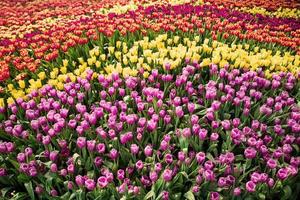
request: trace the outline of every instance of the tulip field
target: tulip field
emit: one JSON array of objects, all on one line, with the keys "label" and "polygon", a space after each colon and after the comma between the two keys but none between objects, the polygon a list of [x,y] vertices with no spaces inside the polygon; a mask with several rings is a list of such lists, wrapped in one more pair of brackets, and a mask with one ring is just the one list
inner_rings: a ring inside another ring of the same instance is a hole
[{"label": "tulip field", "polygon": [[298,200],[300,195],[300,2],[296,0],[125,0],[0,0],[0,200],[163,200],[278,200]]}]

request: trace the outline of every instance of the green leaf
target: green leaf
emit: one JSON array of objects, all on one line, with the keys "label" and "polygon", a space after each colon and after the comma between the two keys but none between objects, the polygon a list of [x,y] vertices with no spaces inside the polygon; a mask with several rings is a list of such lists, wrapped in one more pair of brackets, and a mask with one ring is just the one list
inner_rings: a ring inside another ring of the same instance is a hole
[{"label": "green leaf", "polygon": [[261,193],[258,194],[259,199],[265,200],[264,199],[266,198],[265,194]]},{"label": "green leaf", "polygon": [[9,162],[17,169],[19,169],[19,163],[16,161],[12,159],[9,159]]},{"label": "green leaf", "polygon": [[243,161],[244,159],[243,155],[237,155],[236,157],[235,155],[235,160],[238,161]]},{"label": "green leaf", "polygon": [[70,192],[65,193],[62,197],[61,195],[61,199],[70,199]]},{"label": "green leaf", "polygon": [[2,188],[1,191],[2,197],[5,197],[8,192],[13,189],[15,188],[11,187],[4,187],[6,188]]},{"label": "green leaf", "polygon": [[251,159],[247,159],[245,165],[245,169],[249,169],[251,165],[252,161]]},{"label": "green leaf", "polygon": [[217,144],[214,144],[210,145],[210,146],[207,151],[208,152],[210,152],[215,149],[218,145]]},{"label": "green leaf", "polygon": [[299,152],[299,146],[295,144],[291,145],[294,147],[297,153]]},{"label": "green leaf", "polygon": [[213,156],[209,153],[207,153],[206,156],[209,160],[214,161],[214,160]]},{"label": "green leaf", "polygon": [[31,180],[30,182],[24,184],[27,191],[31,199],[34,200],[35,198],[33,188]]},{"label": "green leaf", "polygon": [[148,192],[144,198],[144,200],[151,199],[149,198],[154,197],[155,194],[153,190],[152,190]]},{"label": "green leaf", "polygon": [[159,179],[158,179],[154,185],[154,190],[157,194],[158,192],[162,186],[164,182],[161,178]]},{"label": "green leaf", "polygon": [[283,192],[284,190],[284,195],[282,199],[289,199],[290,198],[292,194],[292,189],[291,191],[290,185],[289,187],[288,185],[284,187]]},{"label": "green leaf", "polygon": [[188,200],[195,200],[195,199],[194,195],[192,191],[188,191],[188,192],[184,194],[184,197]]},{"label": "green leaf", "polygon": [[69,200],[71,200],[76,198],[76,193],[72,193],[70,197],[69,196]]},{"label": "green leaf", "polygon": [[26,193],[22,193],[20,192],[18,193],[12,197],[12,200],[27,200],[28,199],[28,195]]},{"label": "green leaf", "polygon": [[181,174],[187,179],[189,179],[188,174],[184,171],[180,172],[180,174]]},{"label": "green leaf", "polygon": [[30,179],[27,175],[23,174],[19,174],[17,178],[18,182],[20,183],[24,183],[30,181]]}]

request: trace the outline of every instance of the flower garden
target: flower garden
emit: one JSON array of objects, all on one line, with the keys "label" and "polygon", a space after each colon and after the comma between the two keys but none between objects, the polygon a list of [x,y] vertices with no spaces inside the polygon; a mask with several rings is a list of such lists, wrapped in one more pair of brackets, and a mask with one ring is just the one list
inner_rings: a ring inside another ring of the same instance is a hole
[{"label": "flower garden", "polygon": [[300,194],[300,78],[300,3],[295,0],[272,0],[268,1],[254,0],[239,1],[229,0],[101,0],[1,0],[0,6],[0,199],[24,200],[31,199],[121,200],[134,199],[154,200],[209,199],[213,200],[296,199]]}]

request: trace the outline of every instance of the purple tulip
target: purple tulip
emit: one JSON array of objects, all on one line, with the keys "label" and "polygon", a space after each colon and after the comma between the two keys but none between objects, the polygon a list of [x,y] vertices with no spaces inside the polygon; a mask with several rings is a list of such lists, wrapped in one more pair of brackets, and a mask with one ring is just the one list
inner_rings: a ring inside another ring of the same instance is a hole
[{"label": "purple tulip", "polygon": [[219,135],[218,133],[212,133],[210,137],[210,140],[213,141],[213,142],[218,141]]},{"label": "purple tulip", "polygon": [[96,141],[94,140],[89,140],[85,143],[87,144],[87,148],[89,151],[93,151],[94,150],[96,145]]},{"label": "purple tulip", "polygon": [[144,155],[145,153],[146,157],[151,157],[153,152],[151,145],[147,145],[144,150]]},{"label": "purple tulip", "polygon": [[200,129],[199,134],[200,141],[201,140],[205,140],[207,135],[207,132],[209,132],[205,129]]},{"label": "purple tulip", "polygon": [[86,138],[84,137],[78,137],[77,142],[76,143],[78,148],[82,149],[85,148],[86,144]]},{"label": "purple tulip", "polygon": [[85,180],[85,186],[88,190],[92,191],[90,190],[94,190],[96,185],[94,180],[92,179],[89,179]]},{"label": "purple tulip", "polygon": [[58,157],[58,152],[57,151],[53,151],[51,152],[50,153],[50,157],[49,157],[51,161],[55,161]]},{"label": "purple tulip", "polygon": [[97,183],[100,188],[104,188],[108,185],[108,181],[106,177],[104,176],[102,176],[98,178]]},{"label": "purple tulip", "polygon": [[233,192],[234,196],[240,196],[241,194],[241,190],[238,186],[236,189],[235,187]]},{"label": "purple tulip", "polygon": [[51,196],[52,196],[54,197],[58,195],[58,192],[54,189],[53,188],[50,192]]},{"label": "purple tulip", "polygon": [[220,196],[218,192],[212,192],[210,195],[210,199],[213,200],[219,200],[220,198]]},{"label": "purple tulip", "polygon": [[101,143],[97,144],[96,148],[98,153],[102,154],[103,153],[104,153],[106,149],[105,144]]},{"label": "purple tulip", "polygon": [[249,180],[246,184],[246,190],[249,192],[255,192],[256,186],[256,184],[254,182],[250,181]]},{"label": "purple tulip", "polygon": [[200,152],[196,154],[196,159],[199,164],[201,164],[205,159],[205,153],[204,152]]},{"label": "purple tulip", "polygon": [[209,169],[208,169],[204,171],[204,177],[206,181],[214,181],[215,179],[215,175],[213,171]]},{"label": "purple tulip", "polygon": [[57,165],[54,163],[53,162],[50,166],[50,171],[54,173],[56,173],[58,169],[57,170]]},{"label": "purple tulip", "polygon": [[0,170],[0,177],[6,176],[7,172],[6,173],[6,169],[1,167]]},{"label": "purple tulip", "polygon": [[137,161],[135,165],[138,170],[139,170],[143,169],[144,165],[142,161],[140,160],[138,161]]},{"label": "purple tulip", "polygon": [[286,168],[282,168],[278,170],[277,175],[277,176],[280,180],[284,180],[288,177],[289,173],[287,169]]},{"label": "purple tulip", "polygon": [[85,181],[84,179],[85,178],[80,175],[78,175],[75,177],[75,181],[78,186],[83,186]]},{"label": "purple tulip", "polygon": [[164,180],[164,181],[169,182],[172,180],[172,170],[168,169],[165,169],[162,175],[162,176]]},{"label": "purple tulip", "polygon": [[117,159],[119,155],[118,151],[116,149],[112,149],[109,154],[110,158],[113,160]]},{"label": "purple tulip", "polygon": [[180,118],[183,117],[184,113],[181,106],[179,106],[175,108],[175,112],[176,116]]},{"label": "purple tulip", "polygon": [[267,166],[271,169],[273,169],[277,167],[277,163],[276,160],[272,159],[269,159],[267,162]]},{"label": "purple tulip", "polygon": [[244,154],[247,159],[252,159],[256,157],[257,151],[253,148],[249,147],[245,149]]}]

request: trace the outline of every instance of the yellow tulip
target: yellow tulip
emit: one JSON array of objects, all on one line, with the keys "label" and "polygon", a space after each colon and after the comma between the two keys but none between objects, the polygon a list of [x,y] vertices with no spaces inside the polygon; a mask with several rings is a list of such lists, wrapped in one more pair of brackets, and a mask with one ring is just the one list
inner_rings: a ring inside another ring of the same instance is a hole
[{"label": "yellow tulip", "polygon": [[209,39],[207,38],[203,40],[205,41],[202,43],[208,45],[209,41]]},{"label": "yellow tulip", "polygon": [[192,58],[194,62],[195,61],[199,61],[201,57],[200,56],[200,55],[196,53],[197,54],[194,54]]},{"label": "yellow tulip", "polygon": [[100,57],[102,61],[105,61],[106,57],[106,55],[105,54],[101,54]]},{"label": "yellow tulip", "polygon": [[119,62],[121,59],[122,53],[120,51],[116,51],[115,54],[115,56]]},{"label": "yellow tulip", "polygon": [[3,107],[1,108],[5,107],[5,105],[4,98],[0,98],[0,107]]},{"label": "yellow tulip", "polygon": [[212,46],[214,48],[216,48],[218,44],[218,42],[217,41],[213,41]]},{"label": "yellow tulip", "polygon": [[8,84],[7,87],[9,91],[13,90],[14,88],[13,84]]},{"label": "yellow tulip", "polygon": [[146,59],[148,63],[151,63],[152,62],[152,58],[151,57],[147,57]]},{"label": "yellow tulip", "polygon": [[94,50],[95,56],[99,56],[100,52],[99,47],[95,47]]},{"label": "yellow tulip", "polygon": [[228,63],[226,60],[221,60],[219,66],[223,68],[224,67],[229,64]]},{"label": "yellow tulip", "polygon": [[122,73],[123,69],[121,63],[117,63],[116,68],[116,72],[120,74]]},{"label": "yellow tulip", "polygon": [[66,76],[61,74],[62,75],[60,75],[57,77],[58,81],[63,82],[66,80]]},{"label": "yellow tulip", "polygon": [[88,61],[88,65],[91,65],[89,66],[93,65],[93,62],[91,58],[88,58],[87,63]]},{"label": "yellow tulip", "polygon": [[184,45],[185,43],[186,45],[189,40],[189,38],[184,38],[183,41]]},{"label": "yellow tulip", "polygon": [[93,56],[91,57],[93,65],[95,63],[96,63],[97,58],[95,57],[97,56]]},{"label": "yellow tulip", "polygon": [[143,68],[148,71],[151,71],[151,68],[148,64],[144,63],[143,64]]},{"label": "yellow tulip", "polygon": [[55,79],[57,75],[58,74],[54,71],[50,72],[50,77],[51,79]]},{"label": "yellow tulip", "polygon": [[127,57],[124,57],[123,60],[124,65],[128,65],[128,61]]},{"label": "yellow tulip", "polygon": [[122,51],[123,53],[127,53],[128,51],[128,47],[125,45],[124,44],[125,44],[124,42]]},{"label": "yellow tulip", "polygon": [[62,82],[58,82],[56,86],[57,89],[59,90],[63,90],[64,88],[64,84]]},{"label": "yellow tulip", "polygon": [[100,61],[96,61],[95,66],[96,64],[97,69],[98,68],[101,66],[101,62]]},{"label": "yellow tulip", "polygon": [[143,73],[143,77],[146,78],[150,77],[149,76],[149,72],[147,71]]},{"label": "yellow tulip", "polygon": [[128,77],[130,74],[131,69],[129,67],[125,67],[124,69],[123,67],[123,72],[122,73],[123,77]]},{"label": "yellow tulip", "polygon": [[112,54],[114,53],[115,47],[110,46],[109,48],[108,46],[108,50],[109,54],[113,55]]},{"label": "yellow tulip", "polygon": [[67,67],[61,67],[60,70],[62,74],[66,74],[67,72]]},{"label": "yellow tulip", "polygon": [[75,69],[74,72],[75,75],[79,76],[80,74],[80,70],[79,69]]},{"label": "yellow tulip", "polygon": [[138,61],[138,57],[136,56],[130,56],[130,62],[132,63],[136,63]]},{"label": "yellow tulip", "polygon": [[78,60],[80,64],[84,63],[84,61],[82,57],[81,57],[79,58],[78,59]]},{"label": "yellow tulip", "polygon": [[19,80],[18,83],[20,88],[24,89],[25,87],[25,81],[23,80]]},{"label": "yellow tulip", "polygon": [[67,67],[69,61],[66,59],[64,59],[63,62],[63,66],[66,67]]},{"label": "yellow tulip", "polygon": [[111,73],[113,68],[112,65],[107,65],[109,66],[104,67],[104,69],[108,75],[109,74]]},{"label": "yellow tulip", "polygon": [[7,100],[7,104],[10,105],[14,103],[15,102],[13,98],[11,97],[10,96]]},{"label": "yellow tulip", "polygon": [[179,36],[175,36],[174,38],[174,42],[176,45],[179,41],[180,37]]},{"label": "yellow tulip", "polygon": [[38,75],[39,79],[43,80],[47,77],[46,76],[45,72],[42,72],[38,73]]},{"label": "yellow tulip", "polygon": [[72,82],[75,82],[76,80],[76,76],[74,74],[70,74],[69,76]]},{"label": "yellow tulip", "polygon": [[116,47],[119,49],[121,47],[122,43],[121,41],[117,41],[116,43]]}]

